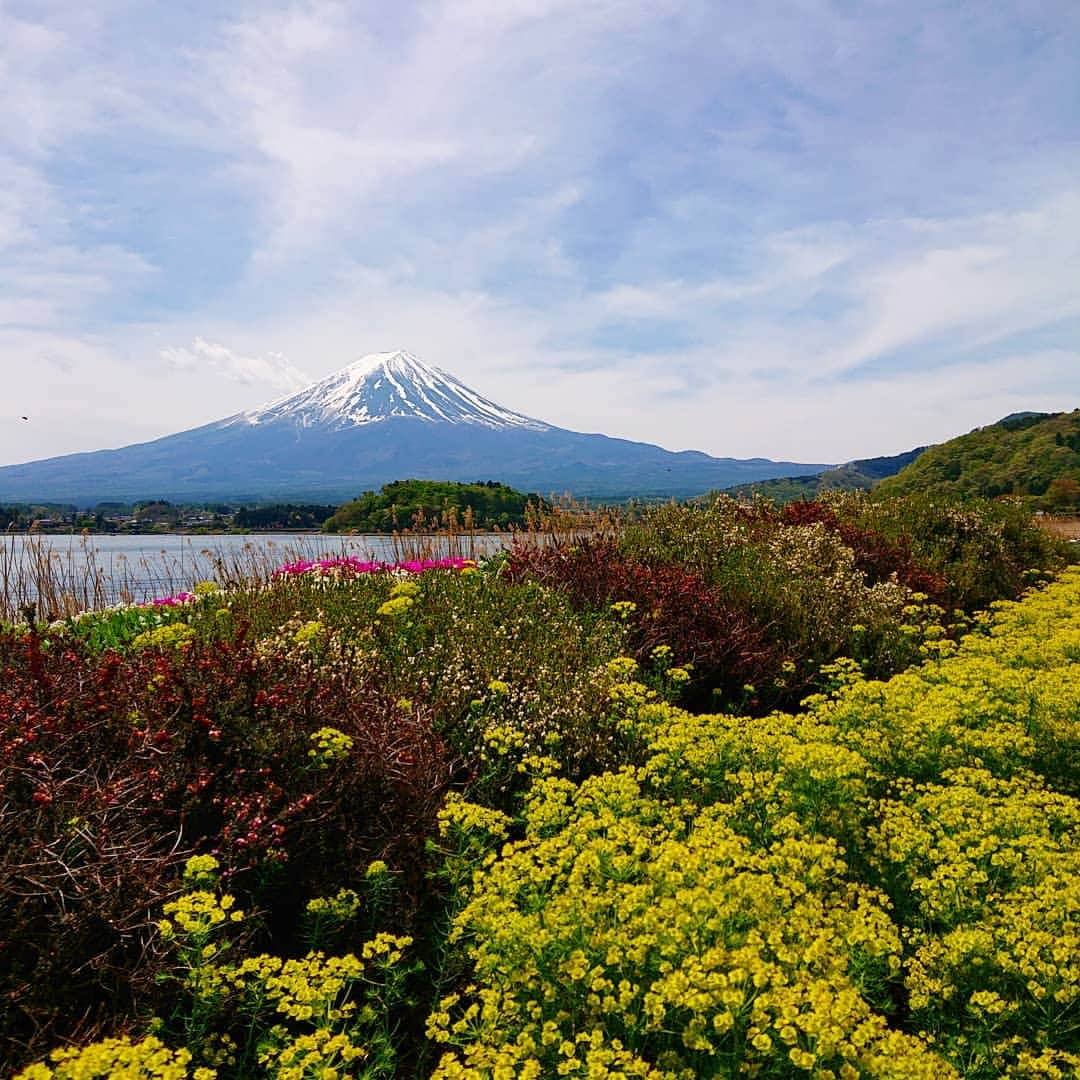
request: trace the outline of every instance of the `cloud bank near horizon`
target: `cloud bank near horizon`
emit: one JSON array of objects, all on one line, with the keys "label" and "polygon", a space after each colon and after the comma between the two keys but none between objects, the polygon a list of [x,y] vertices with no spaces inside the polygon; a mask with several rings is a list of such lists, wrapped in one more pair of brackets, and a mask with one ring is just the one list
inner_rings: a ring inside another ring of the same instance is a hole
[{"label": "cloud bank near horizon", "polygon": [[0,5],[0,358],[11,415],[0,417],[0,464],[143,440],[244,410],[371,352],[405,347],[507,406],[562,426],[727,455],[839,461],[939,440],[1018,409],[1065,409],[1080,405],[1080,8],[1066,2],[851,5],[811,0],[781,14],[739,1],[719,12],[705,0],[440,0],[393,6],[357,3],[194,5],[171,11],[111,0],[84,11],[50,1]]}]

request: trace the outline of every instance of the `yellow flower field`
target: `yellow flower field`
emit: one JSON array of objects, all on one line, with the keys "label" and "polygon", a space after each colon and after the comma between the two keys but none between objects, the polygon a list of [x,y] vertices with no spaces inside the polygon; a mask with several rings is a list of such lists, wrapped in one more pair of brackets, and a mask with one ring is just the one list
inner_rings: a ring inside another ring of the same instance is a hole
[{"label": "yellow flower field", "polygon": [[574,785],[554,777],[536,782],[524,812],[524,838],[499,847],[498,833],[484,833],[498,854],[475,874],[452,935],[471,960],[471,982],[445,999],[429,1020],[429,1033],[445,1047],[437,1077],[835,1077],[1069,1077],[1080,1071],[1080,777],[1080,571],[1070,570],[1048,588],[997,608],[954,652],[882,683],[853,679],[797,717],[778,713],[756,722],[726,715],[698,716],[642,698],[629,719],[647,746],[642,763]]}]

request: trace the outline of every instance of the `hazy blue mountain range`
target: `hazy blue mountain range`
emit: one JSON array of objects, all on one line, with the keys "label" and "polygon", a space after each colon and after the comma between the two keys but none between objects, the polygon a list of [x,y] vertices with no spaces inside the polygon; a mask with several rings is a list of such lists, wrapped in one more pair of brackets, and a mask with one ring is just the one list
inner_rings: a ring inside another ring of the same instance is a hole
[{"label": "hazy blue mountain range", "polygon": [[892,476],[913,462],[929,448],[924,446],[896,455],[855,460],[818,473],[789,476],[733,486],[722,493],[743,499],[759,495],[779,503],[791,502],[801,498],[814,499],[825,490],[869,490],[884,478]]},{"label": "hazy blue mountain range", "polygon": [[103,500],[151,498],[238,501],[299,500],[342,501],[396,479],[497,480],[523,490],[608,498],[684,496],[772,477],[820,473],[827,465],[713,457],[697,451],[670,452],[654,445],[561,429],[492,403],[446,373],[403,351],[369,355],[300,391],[250,411],[146,443],[0,467],[0,502],[49,500],[91,504]]}]

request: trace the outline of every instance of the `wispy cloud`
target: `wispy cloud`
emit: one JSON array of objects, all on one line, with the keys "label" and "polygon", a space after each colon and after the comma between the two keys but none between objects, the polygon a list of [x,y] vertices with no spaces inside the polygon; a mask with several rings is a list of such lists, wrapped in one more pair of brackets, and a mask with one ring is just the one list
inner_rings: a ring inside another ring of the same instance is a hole
[{"label": "wispy cloud", "polygon": [[295,390],[313,381],[311,377],[296,367],[282,353],[268,353],[258,356],[242,355],[219,343],[209,342],[199,337],[188,347],[168,347],[160,351],[161,358],[172,368],[180,371],[221,376],[239,383],[267,385],[283,391]]}]

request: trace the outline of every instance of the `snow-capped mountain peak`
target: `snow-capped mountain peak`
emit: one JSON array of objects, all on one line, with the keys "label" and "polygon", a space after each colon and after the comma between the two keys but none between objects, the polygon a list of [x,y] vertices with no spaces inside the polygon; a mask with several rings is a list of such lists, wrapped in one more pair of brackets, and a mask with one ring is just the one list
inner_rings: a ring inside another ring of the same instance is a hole
[{"label": "snow-capped mountain peak", "polygon": [[401,417],[433,422],[479,425],[485,427],[549,430],[551,426],[504,408],[476,393],[447,372],[425,364],[408,351],[369,354],[308,387],[239,415],[233,422],[253,425],[285,420],[302,427],[320,426],[331,430],[364,425]]}]

